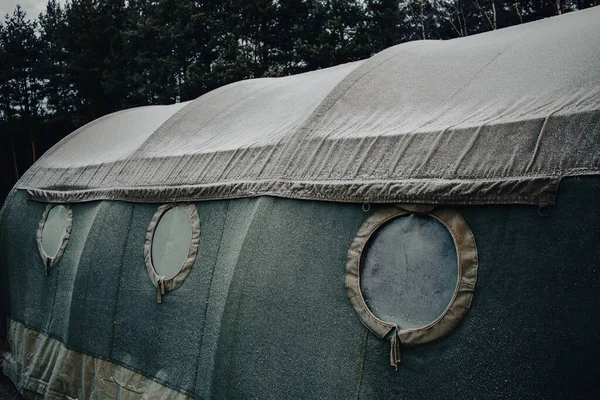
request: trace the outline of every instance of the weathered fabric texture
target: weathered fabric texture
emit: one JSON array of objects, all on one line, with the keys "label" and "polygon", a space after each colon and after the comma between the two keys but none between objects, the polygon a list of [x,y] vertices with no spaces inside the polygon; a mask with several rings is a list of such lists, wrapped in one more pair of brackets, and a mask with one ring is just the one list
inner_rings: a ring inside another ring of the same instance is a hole
[{"label": "weathered fabric texture", "polygon": [[456,206],[475,237],[478,253],[477,285],[469,312],[451,334],[439,341],[404,349],[397,372],[389,364],[390,343],[374,336],[361,324],[347,297],[344,283],[347,252],[361,225],[373,214],[390,205],[371,204],[365,212],[361,204],[305,201],[268,197],[195,203],[203,226],[198,255],[185,283],[156,303],[156,288],[148,277],[143,250],[148,226],[159,205],[103,201],[74,204],[71,237],[62,258],[45,277],[34,236],[46,204],[28,200],[24,191],[15,190],[0,213],[0,314],[60,341],[68,348],[127,368],[171,389],[199,399],[419,399],[444,400],[449,399],[598,399],[600,368],[600,304],[598,270],[600,247],[600,177],[577,177],[563,180],[555,205],[545,217],[539,215],[537,206],[516,205]]},{"label": "weathered fabric texture", "polygon": [[8,338],[12,352],[8,353],[2,364],[2,372],[12,380],[25,398],[53,400],[72,399],[177,400],[190,399],[190,397],[166,387],[152,380],[119,365],[71,350],[58,340],[29,328],[16,321],[9,321]]},{"label": "weathered fabric texture", "polygon": [[101,199],[115,199],[139,202],[191,201],[268,195],[293,198],[354,202],[405,202],[457,204],[515,203],[553,204],[559,181],[566,176],[600,173],[600,8],[596,7],[532,23],[450,41],[416,41],[392,47],[367,60],[290,77],[248,80],[215,90],[185,105],[136,109],[110,115],[79,129],[48,152],[20,181],[17,187],[28,190],[33,199],[51,202],[77,202]]}]

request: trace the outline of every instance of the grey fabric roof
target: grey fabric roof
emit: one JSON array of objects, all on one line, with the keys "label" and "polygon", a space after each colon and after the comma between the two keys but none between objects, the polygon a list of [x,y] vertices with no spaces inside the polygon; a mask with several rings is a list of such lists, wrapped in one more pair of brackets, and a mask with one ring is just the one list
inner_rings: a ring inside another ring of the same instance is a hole
[{"label": "grey fabric roof", "polygon": [[561,177],[600,173],[600,6],[590,9],[488,33],[447,41],[416,41],[392,47],[367,60],[289,77],[248,80],[223,87],[185,104],[134,109],[106,116],[79,129],[46,153],[16,185],[38,200],[64,202],[112,199],[145,202],[218,199],[267,195],[304,199],[357,202],[496,203],[552,204]]}]

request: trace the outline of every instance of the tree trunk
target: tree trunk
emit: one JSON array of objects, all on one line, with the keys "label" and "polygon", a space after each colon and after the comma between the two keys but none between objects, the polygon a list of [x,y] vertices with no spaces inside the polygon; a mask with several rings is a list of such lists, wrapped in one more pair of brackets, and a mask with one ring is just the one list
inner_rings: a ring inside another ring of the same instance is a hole
[{"label": "tree trunk", "polygon": [[462,22],[464,36],[468,36],[468,34],[467,19],[465,18],[464,11],[464,7],[462,3],[461,2],[460,11],[460,15],[462,18],[463,24]]},{"label": "tree trunk", "polygon": [[261,49],[261,58],[260,62],[263,76],[267,75],[269,70],[269,58],[268,37],[268,30],[266,22],[263,20],[261,23],[261,40],[262,44]]},{"label": "tree trunk", "polygon": [[30,92],[31,86],[29,83],[28,78],[26,78],[22,83],[26,96],[23,102],[25,111],[24,120],[27,130],[31,147],[31,159],[32,157],[31,165],[36,161],[36,157],[35,140],[32,127],[32,115],[30,101],[31,103]]},{"label": "tree trunk", "polygon": [[491,30],[495,30],[495,6],[494,2],[492,2],[494,14],[494,22],[489,18],[488,13],[484,11],[479,2],[479,0],[474,0],[474,3],[481,13],[485,18],[487,21],[489,25]]},{"label": "tree trunk", "polygon": [[451,17],[449,21],[455,31],[459,35],[457,36],[463,37],[467,36],[467,32],[466,25],[462,8],[462,5],[459,0],[455,0],[453,6],[456,13],[456,18],[457,24],[455,25]]},{"label": "tree trunk", "polygon": [[496,0],[492,0],[493,21],[493,30],[496,30],[497,28],[497,15],[495,1]]},{"label": "tree trunk", "polygon": [[561,15],[562,13],[561,7],[561,3],[560,0],[556,0],[556,5],[557,15]]},{"label": "tree trunk", "polygon": [[424,0],[420,0],[419,2],[420,6],[420,18],[422,34],[422,40],[425,40],[426,38],[426,33],[424,19]]},{"label": "tree trunk", "polygon": [[15,182],[19,180],[20,176],[19,175],[17,160],[17,158],[14,144],[14,140],[12,138],[10,139],[12,154],[14,171],[16,180]]},{"label": "tree trunk", "polygon": [[521,24],[523,23],[522,15],[519,8],[518,4],[518,0],[515,0],[514,6],[518,16]]},{"label": "tree trunk", "polygon": [[30,125],[28,128],[29,132],[29,136],[30,140],[31,148],[32,164],[35,163],[36,159],[36,150],[35,139]]}]

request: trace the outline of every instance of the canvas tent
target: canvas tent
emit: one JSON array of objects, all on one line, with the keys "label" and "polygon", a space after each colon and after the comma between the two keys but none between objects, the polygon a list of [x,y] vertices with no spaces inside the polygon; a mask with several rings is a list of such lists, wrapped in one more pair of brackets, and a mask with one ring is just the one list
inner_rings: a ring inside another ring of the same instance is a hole
[{"label": "canvas tent", "polygon": [[464,398],[596,397],[600,360],[598,288],[600,168],[600,7],[452,41],[420,41],[395,46],[363,61],[289,77],[248,80],[220,88],[188,103],[131,109],[103,117],[75,131],[45,154],[17,183],[0,214],[1,328],[10,341],[1,368],[25,396],[53,398],[293,398]]}]

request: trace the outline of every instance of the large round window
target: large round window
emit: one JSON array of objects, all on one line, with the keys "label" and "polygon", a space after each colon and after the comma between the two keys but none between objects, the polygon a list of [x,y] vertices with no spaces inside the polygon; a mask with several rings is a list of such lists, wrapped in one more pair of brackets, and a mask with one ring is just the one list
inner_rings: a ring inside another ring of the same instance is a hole
[{"label": "large round window", "polygon": [[400,361],[400,344],[409,345],[423,344],[443,337],[455,328],[470,306],[477,275],[477,255],[475,243],[471,232],[462,218],[455,210],[439,209],[426,213],[414,213],[398,208],[389,208],[375,213],[363,224],[348,253],[346,284],[348,295],[359,317],[365,326],[381,338],[386,338],[392,341],[391,361],[394,366]]},{"label": "large round window", "polygon": [[43,261],[46,273],[48,273],[48,268],[54,265],[61,257],[67,244],[70,234],[72,219],[72,212],[70,206],[56,205],[48,205],[43,214],[38,228],[37,237],[38,248]]},{"label": "large round window", "polygon": [[145,254],[147,270],[152,282],[158,288],[157,301],[162,303],[162,296],[167,291],[173,290],[180,286],[188,275],[196,257],[200,234],[200,223],[196,207],[192,204],[175,205],[171,204],[159,207],[152,220],[148,229],[145,246]]},{"label": "large round window", "polygon": [[436,320],[445,310],[452,300],[458,277],[457,258],[455,246],[449,231],[439,222],[430,216],[418,214],[408,214],[387,221],[370,239],[364,251],[360,279],[362,293],[368,308],[380,319],[392,322],[402,329],[409,329],[422,327]]}]

